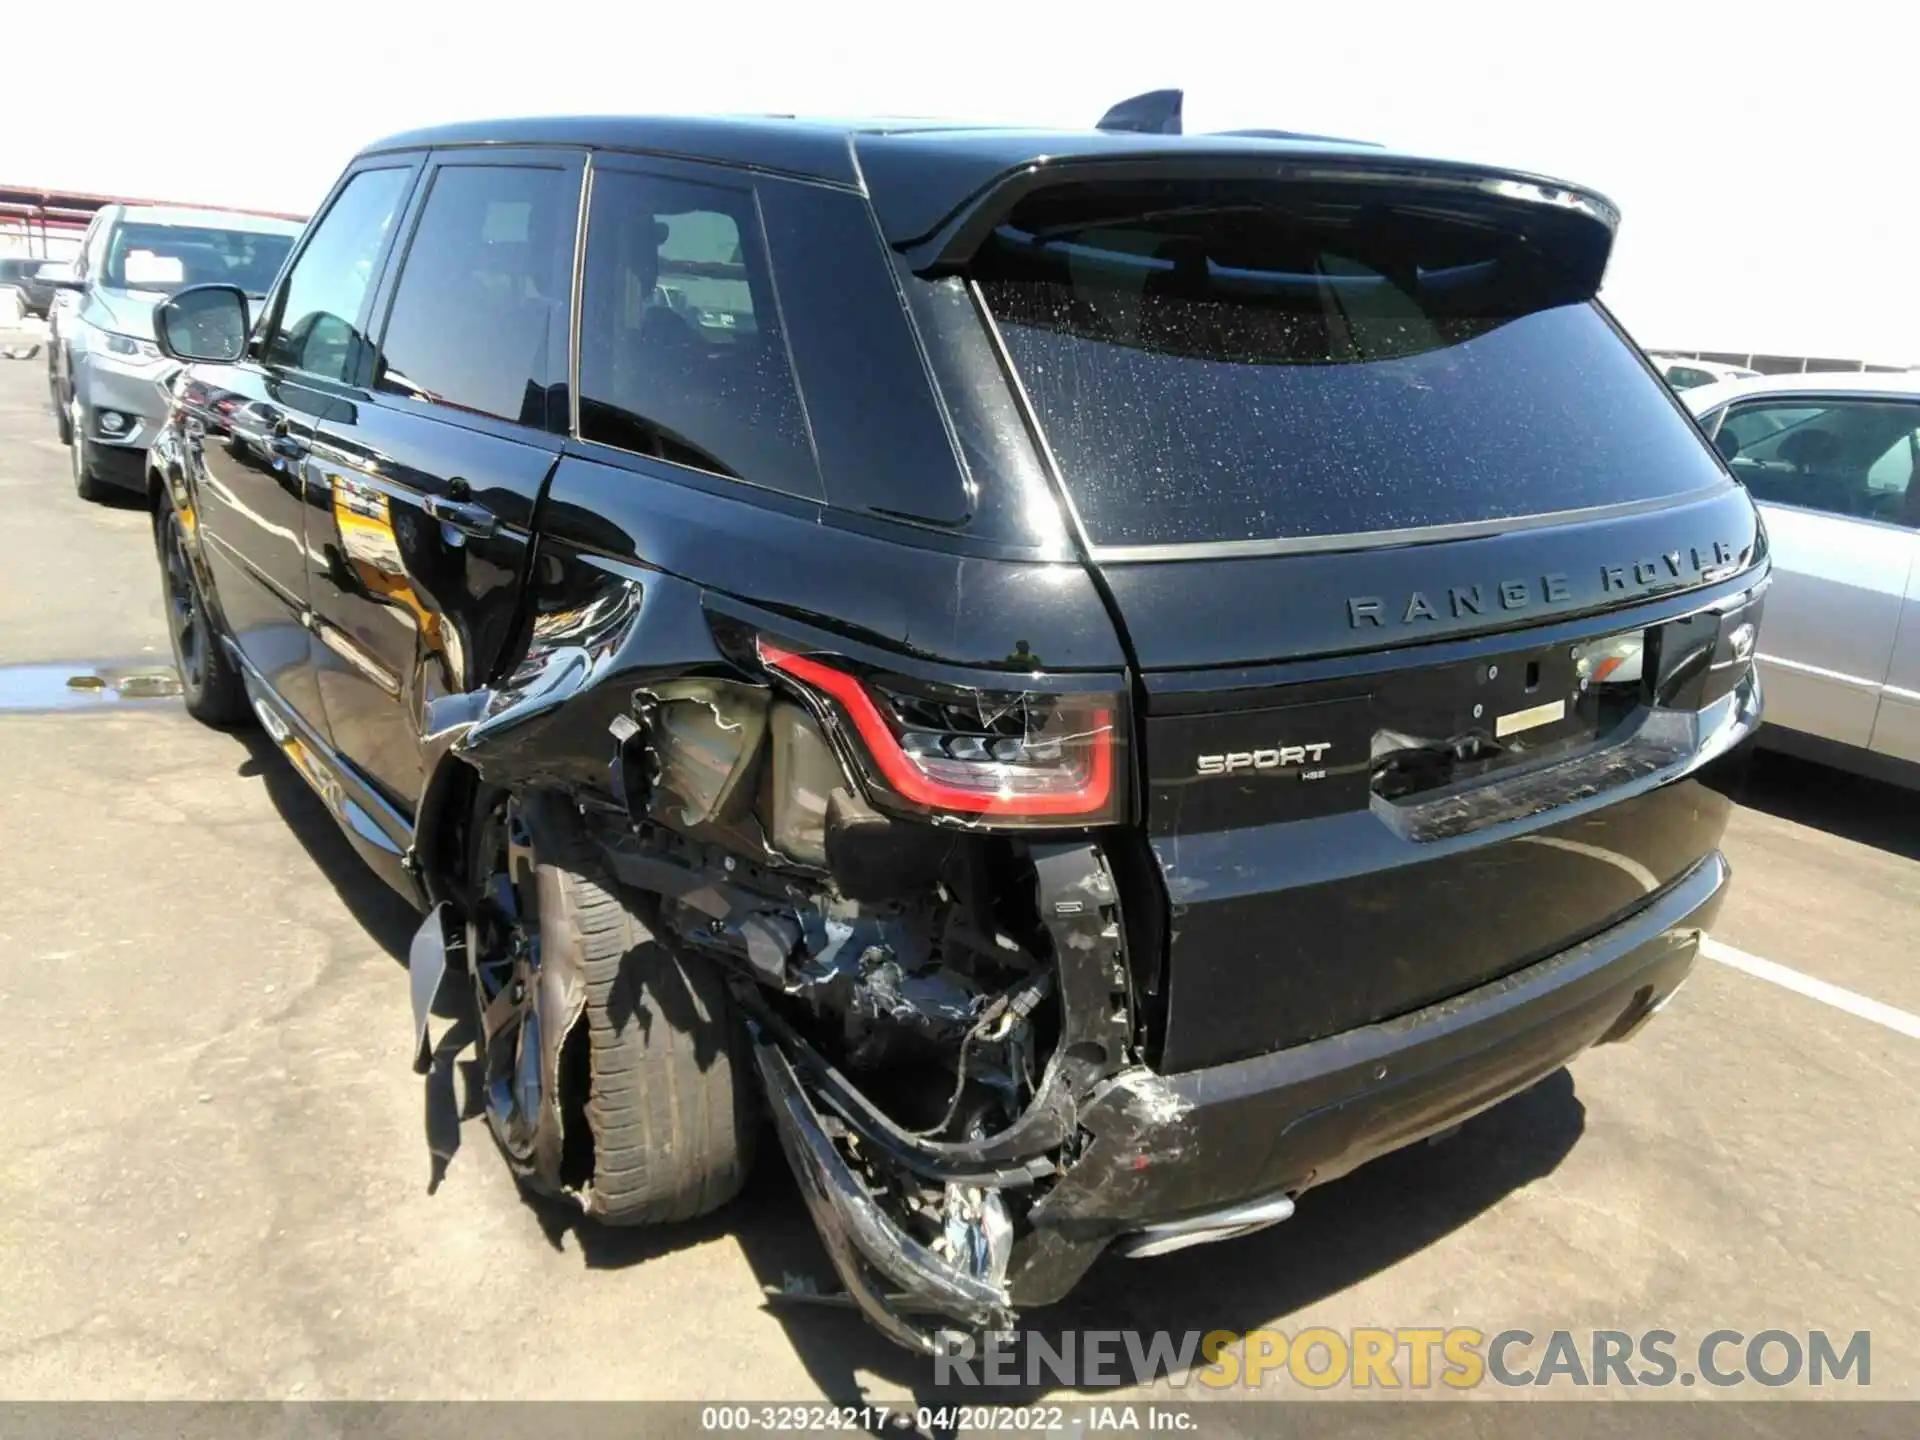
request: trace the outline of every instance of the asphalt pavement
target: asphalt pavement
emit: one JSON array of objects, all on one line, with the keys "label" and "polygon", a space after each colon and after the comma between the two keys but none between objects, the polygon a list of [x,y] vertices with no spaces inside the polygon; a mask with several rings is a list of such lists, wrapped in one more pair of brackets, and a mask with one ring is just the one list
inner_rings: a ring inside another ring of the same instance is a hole
[{"label": "asphalt pavement", "polygon": [[[465,1070],[450,1041],[426,1081],[410,1070],[405,948],[415,917],[360,866],[321,807],[257,732],[203,729],[170,700],[126,698],[125,675],[165,670],[167,644],[147,518],[138,508],[87,505],[74,496],[37,361],[0,363],[0,845],[8,884],[0,915],[0,1397],[628,1397],[895,1400],[927,1391],[930,1369],[839,1309],[767,1299],[766,1290],[831,1284],[831,1269],[774,1145],[739,1202],[701,1223],[664,1232],[607,1232],[517,1194],[479,1119],[463,1118]],[[1674,1003],[1630,1044],[1596,1050],[1437,1145],[1422,1145],[1306,1195],[1293,1220],[1257,1235],[1156,1260],[1105,1262],[1065,1306],[1029,1318],[1049,1328],[1215,1330],[1443,1326],[1533,1330],[1871,1332],[1871,1394],[1920,1396],[1920,1037],[1727,964],[1704,960]],[[1920,1012],[1920,825],[1915,797],[1797,762],[1763,758],[1725,844],[1737,878],[1717,937],[1728,946],[1910,1015]]]}]

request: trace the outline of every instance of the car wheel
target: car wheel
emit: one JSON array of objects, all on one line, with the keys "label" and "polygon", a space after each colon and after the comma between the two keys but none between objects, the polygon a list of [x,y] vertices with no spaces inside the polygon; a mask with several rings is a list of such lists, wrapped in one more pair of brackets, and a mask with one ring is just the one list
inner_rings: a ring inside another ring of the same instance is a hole
[{"label": "car wheel", "polygon": [[53,374],[50,365],[48,381],[50,402],[55,415],[57,432],[60,442],[64,445],[72,445],[74,436],[72,422],[68,409],[62,397],[60,388]]},{"label": "car wheel", "polygon": [[70,436],[69,445],[70,464],[75,492],[83,500],[96,503],[105,501],[108,497],[108,487],[94,474],[92,448],[85,434],[79,402],[75,399],[67,408],[67,427]]},{"label": "car wheel", "polygon": [[754,1137],[746,1090],[748,1065],[723,979],[702,957],[678,953],[657,938],[645,919],[645,900],[619,888],[573,808],[557,795],[488,789],[477,798],[470,834],[468,965],[479,1022],[480,1069],[488,1124],[518,1181],[538,1193],[574,1193],[588,1213],[607,1223],[633,1225],[681,1221],[713,1210],[737,1194],[747,1172]]},{"label": "car wheel", "polygon": [[155,516],[155,537],[174,659],[181,681],[185,708],[197,721],[224,728],[246,719],[251,713],[242,679],[221,644],[186,547],[184,527],[170,496],[164,492]]}]

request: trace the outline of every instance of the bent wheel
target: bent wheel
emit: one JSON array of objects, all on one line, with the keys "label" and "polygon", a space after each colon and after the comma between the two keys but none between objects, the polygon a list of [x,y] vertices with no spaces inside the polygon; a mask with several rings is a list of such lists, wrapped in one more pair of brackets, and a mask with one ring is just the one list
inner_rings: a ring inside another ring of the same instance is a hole
[{"label": "bent wheel", "polygon": [[679,955],[657,940],[643,918],[638,899],[617,887],[578,815],[561,796],[492,789],[478,796],[470,832],[468,954],[477,1016],[484,1104],[490,1129],[517,1180],[539,1193],[574,1193],[588,1214],[619,1225],[692,1219],[730,1200],[745,1179],[753,1137],[739,1033],[720,974],[699,957]]}]

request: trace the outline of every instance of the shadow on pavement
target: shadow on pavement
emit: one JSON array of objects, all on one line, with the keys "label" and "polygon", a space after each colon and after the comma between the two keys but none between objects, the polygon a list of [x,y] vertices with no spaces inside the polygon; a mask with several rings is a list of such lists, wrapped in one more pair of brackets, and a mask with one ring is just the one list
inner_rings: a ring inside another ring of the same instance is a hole
[{"label": "shadow on pavement", "polygon": [[[1293,1219],[1255,1235],[1141,1262],[1108,1257],[1061,1305],[1023,1315],[1023,1324],[1057,1346],[1066,1330],[1239,1331],[1277,1323],[1418,1252],[1470,1222],[1510,1193],[1554,1171],[1583,1132],[1585,1112],[1564,1069],[1471,1121],[1445,1143],[1416,1145],[1306,1195]],[[778,1297],[783,1290],[835,1291],[839,1284],[770,1128],[761,1128],[758,1165],[740,1197],[715,1214],[688,1224],[649,1229],[613,1228],[589,1221],[570,1203],[522,1195],[550,1245],[563,1250],[570,1235],[586,1267],[618,1270],[731,1233],[736,1238],[796,1353],[823,1394],[837,1405],[863,1401],[863,1372],[910,1391],[918,1402],[1024,1403],[1048,1394],[1048,1388],[936,1390],[932,1361],[894,1346],[848,1308]],[[242,730],[234,735],[249,751],[239,773],[261,780],[282,816],[361,924],[402,967],[419,915],[363,865],[328,812],[262,733]],[[466,1138],[489,1151],[470,1049],[474,1028],[465,987],[452,975],[435,1012],[456,1022],[438,1038],[425,1088],[425,1131],[432,1160],[431,1191]]]},{"label": "shadow on pavement", "polygon": [[335,819],[264,732],[249,725],[230,732],[248,753],[237,772],[242,778],[260,780],[283,819],[364,930],[404,969],[410,942],[421,921],[420,913],[374,874],[343,835]]},{"label": "shadow on pavement", "polygon": [[[1184,1332],[1242,1331],[1278,1323],[1429,1246],[1482,1214],[1510,1193],[1553,1172],[1580,1138],[1586,1115],[1565,1069],[1474,1119],[1444,1143],[1415,1145],[1305,1196],[1294,1219],[1255,1235],[1145,1261],[1105,1258],[1063,1304],[1022,1314],[1023,1327],[1058,1348],[1064,1331],[1117,1330]],[[571,1234],[589,1268],[622,1268],[729,1232],[737,1239],[764,1292],[778,1292],[797,1283],[831,1293],[839,1284],[771,1131],[764,1131],[756,1170],[742,1196],[722,1211],[692,1224],[657,1231],[610,1229],[587,1221],[565,1204],[527,1199],[556,1249]],[[873,1331],[852,1308],[771,1297],[765,1302],[785,1327],[794,1351],[829,1402],[856,1406],[866,1399],[862,1373],[911,1391],[917,1403],[1027,1403],[1047,1396],[1052,1387],[938,1389],[931,1360],[904,1351]]]},{"label": "shadow on pavement", "polygon": [[1763,750],[1755,753],[1740,801],[1744,806],[1842,838],[1912,859],[1920,859],[1920,828],[1912,820],[1917,798],[1913,791],[1779,752]]}]

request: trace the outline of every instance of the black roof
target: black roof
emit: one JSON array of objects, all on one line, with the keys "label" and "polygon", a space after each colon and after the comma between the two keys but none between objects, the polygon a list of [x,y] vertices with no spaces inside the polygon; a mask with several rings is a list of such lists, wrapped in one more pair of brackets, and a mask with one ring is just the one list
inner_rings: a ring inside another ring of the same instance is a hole
[{"label": "black roof", "polygon": [[835,120],[792,117],[581,116],[472,121],[405,132],[368,145],[362,155],[398,150],[474,146],[564,146],[643,153],[749,168],[858,190],[868,195],[888,240],[901,247],[928,241],[971,202],[1015,177],[1053,175],[1066,168],[1097,167],[1108,173],[1176,164],[1241,175],[1328,169],[1344,176],[1385,173],[1458,183],[1521,187],[1507,198],[1581,212],[1611,234],[1618,216],[1611,202],[1591,191],[1524,173],[1415,156],[1369,144],[1289,135],[1284,132],[1170,135],[1104,131],[1001,128],[918,120]]}]

